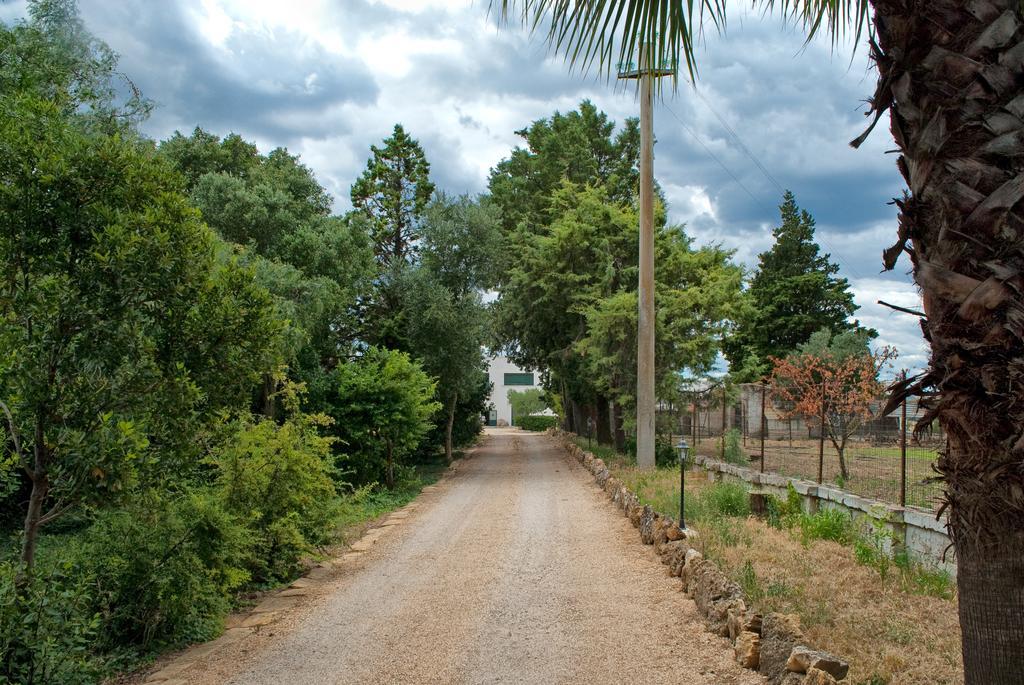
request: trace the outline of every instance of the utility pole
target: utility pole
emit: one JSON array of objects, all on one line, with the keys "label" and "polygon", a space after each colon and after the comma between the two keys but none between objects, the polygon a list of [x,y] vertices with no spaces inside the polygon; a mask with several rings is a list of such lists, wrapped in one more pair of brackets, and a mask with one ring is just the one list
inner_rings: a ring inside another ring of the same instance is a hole
[{"label": "utility pole", "polygon": [[619,79],[639,79],[641,144],[640,163],[639,270],[637,398],[637,465],[644,469],[655,468],[655,334],[654,263],[653,102],[654,78],[674,75],[674,70],[658,66],[652,67],[652,46],[641,42],[639,69],[635,69],[633,64],[620,65]]}]

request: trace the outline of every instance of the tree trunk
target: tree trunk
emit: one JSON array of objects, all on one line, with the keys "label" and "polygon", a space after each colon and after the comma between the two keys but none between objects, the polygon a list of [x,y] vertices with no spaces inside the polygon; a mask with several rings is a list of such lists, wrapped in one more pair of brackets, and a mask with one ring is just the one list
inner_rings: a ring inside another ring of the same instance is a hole
[{"label": "tree trunk", "polygon": [[575,428],[572,418],[571,405],[568,393],[566,388],[566,384],[562,380],[561,387],[562,421],[563,429],[568,432],[575,432],[574,428]]},{"label": "tree trunk", "polygon": [[43,504],[48,493],[49,483],[47,475],[43,472],[37,472],[32,479],[32,487],[27,511],[24,523],[24,537],[21,558],[22,566],[26,573],[31,573],[34,562]]},{"label": "tree trunk", "polygon": [[623,418],[621,405],[617,402],[613,402],[612,408],[614,440],[614,444],[616,451],[621,453],[625,451],[625,433],[623,423]]},{"label": "tree trunk", "polygon": [[596,437],[599,444],[604,445],[611,445],[613,441],[612,438],[612,429],[609,418],[609,403],[606,397],[598,396],[596,402],[595,414],[596,418]]},{"label": "tree trunk", "polygon": [[921,403],[927,410],[922,426],[937,418],[950,441],[935,465],[944,480],[949,530],[955,547],[966,685],[1001,685],[1019,682],[1024,669],[1022,620],[1024,609],[1024,435],[1024,305],[1021,294],[1024,289],[1024,217],[1020,205],[1024,192],[1024,101],[1020,96],[1024,77],[1024,27],[1019,0],[872,0],[879,81],[871,107],[880,116],[891,107],[891,129],[901,154],[897,164],[911,191],[900,200],[898,242],[883,254],[886,268],[893,269],[902,251],[909,254],[926,317],[921,326],[931,346],[930,364],[917,386],[937,391]]},{"label": "tree trunk", "polygon": [[29,504],[24,522],[24,535],[21,558],[22,570],[27,574],[31,574],[34,563],[43,506],[50,488],[49,469],[50,454],[46,445],[44,423],[41,413],[37,417],[34,434],[33,459],[34,463],[31,475],[32,486],[29,500]]},{"label": "tree trunk", "polygon": [[389,489],[393,489],[395,484],[393,462],[393,444],[389,439],[387,442],[387,455],[386,478],[386,484]]},{"label": "tree trunk", "polygon": [[[968,683],[1017,683],[1021,682],[1020,656],[1024,642],[1024,621],[1018,609],[1024,593],[1024,531],[1010,532],[1002,546],[976,545],[970,539],[961,539],[957,547],[957,580],[960,591],[958,604],[960,620],[963,631],[963,648],[965,672],[969,674],[984,674],[984,678],[968,676]],[[964,586],[988,588],[988,592],[964,592]]]},{"label": "tree trunk", "polygon": [[273,375],[269,373],[264,373],[260,391],[261,397],[261,412],[265,417],[273,419],[276,413],[274,396],[274,392],[276,388],[276,383]]},{"label": "tree trunk", "polygon": [[582,405],[574,399],[571,403],[571,408],[575,433],[582,436],[586,436],[586,432],[587,428]]},{"label": "tree trunk", "polygon": [[844,483],[849,480],[849,473],[845,459],[845,446],[836,446],[837,451],[840,471],[841,478],[843,479]]},{"label": "tree trunk", "polygon": [[453,458],[453,449],[452,438],[455,414],[455,411],[458,395],[455,391],[449,405],[446,429],[445,444],[446,462],[451,465]]}]

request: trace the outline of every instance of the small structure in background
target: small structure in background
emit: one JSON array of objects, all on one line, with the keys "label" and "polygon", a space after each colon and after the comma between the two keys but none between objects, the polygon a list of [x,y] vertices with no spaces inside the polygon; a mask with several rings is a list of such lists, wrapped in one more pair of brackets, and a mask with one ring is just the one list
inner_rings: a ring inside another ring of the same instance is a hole
[{"label": "small structure in background", "polygon": [[[494,358],[490,361],[488,372],[492,387],[488,400],[492,408],[486,418],[486,426],[508,426],[514,424],[514,417],[511,403],[508,396],[510,390],[520,391],[533,389],[542,390],[539,372],[523,369],[509,361],[507,357],[502,355]],[[543,415],[555,415],[549,410],[544,410]]]}]

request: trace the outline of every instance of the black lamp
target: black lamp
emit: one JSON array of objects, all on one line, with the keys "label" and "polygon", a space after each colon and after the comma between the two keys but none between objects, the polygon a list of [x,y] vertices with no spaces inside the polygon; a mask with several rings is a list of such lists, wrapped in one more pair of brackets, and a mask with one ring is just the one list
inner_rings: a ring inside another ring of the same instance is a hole
[{"label": "black lamp", "polygon": [[680,473],[680,499],[679,526],[680,530],[686,531],[684,508],[685,494],[685,475],[689,446],[684,437],[680,441],[676,446],[679,453]]}]

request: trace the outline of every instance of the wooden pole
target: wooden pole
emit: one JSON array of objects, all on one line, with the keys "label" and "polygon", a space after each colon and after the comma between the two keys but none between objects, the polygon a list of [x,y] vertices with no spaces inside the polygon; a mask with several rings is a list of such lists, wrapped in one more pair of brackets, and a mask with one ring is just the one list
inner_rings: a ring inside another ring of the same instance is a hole
[{"label": "wooden pole", "polygon": [[640,171],[638,347],[637,414],[637,464],[641,469],[655,468],[655,381],[654,227],[653,150],[653,76],[650,71],[648,46],[641,44],[640,65],[640,115],[641,132]]},{"label": "wooden pole", "polygon": [[727,394],[725,386],[723,384],[722,391],[722,429],[721,452],[721,461],[725,460],[727,424]]},{"label": "wooden pole", "polygon": [[692,397],[692,409],[691,432],[694,448],[699,444],[698,421],[698,413],[697,394],[695,390]]}]

